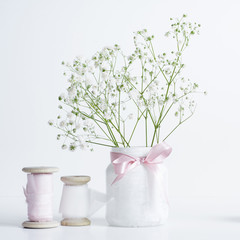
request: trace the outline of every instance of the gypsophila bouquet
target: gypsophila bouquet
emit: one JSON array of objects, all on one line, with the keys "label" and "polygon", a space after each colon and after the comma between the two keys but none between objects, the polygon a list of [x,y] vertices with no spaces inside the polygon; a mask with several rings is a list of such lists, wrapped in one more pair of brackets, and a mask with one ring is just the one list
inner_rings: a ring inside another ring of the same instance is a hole
[{"label": "gypsophila bouquet", "polygon": [[[171,19],[171,30],[164,35],[167,37],[171,37],[175,40],[176,44],[175,50],[170,52],[157,52],[154,47],[153,41],[154,35],[149,35],[146,29],[136,32],[133,37],[134,47],[133,53],[129,55],[125,55],[117,43],[112,47],[106,47],[92,56],[91,60],[78,57],[71,64],[61,63],[67,66],[68,70],[64,75],[68,76],[69,86],[66,93],[60,94],[59,99],[60,103],[59,108],[63,111],[63,115],[59,115],[56,121],[49,120],[49,124],[61,130],[56,139],[64,138],[63,149],[69,149],[73,152],[78,146],[82,149],[88,148],[92,149],[93,144],[104,145],[102,146],[129,147],[136,131],[140,125],[140,130],[144,131],[145,135],[144,145],[151,146],[165,140],[176,129],[193,115],[196,105],[192,95],[198,92],[198,84],[194,83],[182,76],[182,70],[184,67],[182,60],[183,54],[188,45],[192,36],[199,33],[199,24],[186,21],[186,15],[183,15],[181,19]],[[160,131],[167,116],[172,116],[175,118],[170,121],[173,125],[168,134],[162,136]]]}]

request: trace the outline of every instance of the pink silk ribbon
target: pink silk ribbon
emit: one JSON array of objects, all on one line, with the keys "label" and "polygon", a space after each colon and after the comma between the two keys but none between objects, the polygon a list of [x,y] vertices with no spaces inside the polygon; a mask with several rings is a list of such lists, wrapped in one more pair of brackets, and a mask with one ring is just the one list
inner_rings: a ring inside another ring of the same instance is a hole
[{"label": "pink silk ribbon", "polygon": [[142,164],[149,168],[153,170],[154,172],[156,168],[156,164],[164,163],[163,162],[163,160],[169,156],[172,151],[172,149],[167,143],[163,142],[159,144],[158,144],[153,147],[152,147],[150,151],[146,157],[133,157],[126,154],[121,153],[117,152],[112,152],[110,153],[111,159],[111,161],[114,167],[114,170],[117,176],[113,182],[112,184],[116,183],[118,181],[122,178],[131,170]]},{"label": "pink silk ribbon", "polygon": [[28,219],[31,221],[38,222],[42,222],[51,221],[53,217],[52,214],[52,194],[53,196],[52,187],[52,174],[28,174],[27,176],[28,180],[26,188],[23,188],[24,193],[28,207]]}]

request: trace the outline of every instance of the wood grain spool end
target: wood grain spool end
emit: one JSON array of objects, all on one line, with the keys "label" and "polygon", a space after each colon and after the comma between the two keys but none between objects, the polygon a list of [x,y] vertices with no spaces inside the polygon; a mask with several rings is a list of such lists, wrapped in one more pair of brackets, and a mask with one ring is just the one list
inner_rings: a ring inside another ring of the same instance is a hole
[{"label": "wood grain spool end", "polygon": [[25,228],[35,229],[39,229],[54,228],[59,226],[59,222],[55,221],[43,222],[38,222],[26,221],[22,223],[22,226]]},{"label": "wood grain spool end", "polygon": [[44,174],[58,172],[59,170],[59,168],[55,167],[46,167],[40,166],[42,167],[26,167],[22,169],[23,172],[35,174]]},{"label": "wood grain spool end", "polygon": [[91,221],[87,218],[66,218],[62,220],[61,223],[62,226],[87,226],[91,224]]}]

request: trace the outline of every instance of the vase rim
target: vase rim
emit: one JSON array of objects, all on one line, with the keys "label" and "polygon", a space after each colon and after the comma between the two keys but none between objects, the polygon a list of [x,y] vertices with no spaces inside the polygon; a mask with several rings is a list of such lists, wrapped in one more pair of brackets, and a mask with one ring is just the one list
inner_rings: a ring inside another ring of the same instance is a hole
[{"label": "vase rim", "polygon": [[137,146],[133,147],[113,147],[111,152],[126,154],[134,157],[146,157],[149,152],[151,149],[151,147],[141,146]]},{"label": "vase rim", "polygon": [[148,147],[144,146],[132,146],[130,147],[112,147],[112,149],[132,149],[136,148],[134,149],[138,148],[145,149],[149,149],[153,147],[147,146]]}]

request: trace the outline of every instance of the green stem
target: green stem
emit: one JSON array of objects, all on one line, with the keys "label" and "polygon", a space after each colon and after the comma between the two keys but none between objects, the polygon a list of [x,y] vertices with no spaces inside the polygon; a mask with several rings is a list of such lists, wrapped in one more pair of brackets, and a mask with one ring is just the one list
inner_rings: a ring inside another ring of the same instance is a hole
[{"label": "green stem", "polygon": [[95,102],[91,101],[93,102],[91,103],[86,99],[84,99],[85,101],[89,106],[98,116],[100,118],[104,121],[104,123],[106,126],[111,137],[113,142],[117,147],[119,146],[115,137],[109,125],[108,124],[107,120],[97,112],[97,110],[93,107],[95,106],[102,112],[100,108],[98,106],[94,105],[91,104]]},{"label": "green stem", "polygon": [[[147,45],[147,46],[155,61],[156,63],[157,61],[157,60],[155,55],[153,46],[151,40],[150,43],[150,48],[148,44]],[[158,67],[162,74],[167,83],[168,83],[168,80],[165,74],[164,73],[164,72],[160,66],[158,64]]]},{"label": "green stem", "polygon": [[160,125],[164,119],[165,118],[167,114],[170,110],[174,104],[175,103],[172,103],[167,110],[160,122]]},{"label": "green stem", "polygon": [[173,129],[163,140],[164,141],[177,129],[180,125],[186,121],[191,117],[193,116],[193,112],[192,114],[182,121],[180,121],[178,125],[175,127]]},{"label": "green stem", "polygon": [[[120,133],[121,131],[121,92],[119,88],[118,93],[118,97],[119,95],[118,100],[118,129]],[[122,139],[122,135],[121,137],[123,146],[125,147],[125,143],[123,137]]]},{"label": "green stem", "polygon": [[159,118],[158,119],[157,123],[156,123],[154,132],[151,144],[152,147],[153,145],[156,134],[156,132],[159,126],[164,109],[165,105],[165,104],[167,100],[168,94],[170,87],[171,83],[169,81],[167,89],[165,96],[165,102],[162,107]]},{"label": "green stem", "polygon": [[160,132],[161,126],[159,126],[157,133],[157,143],[159,143],[160,139]]},{"label": "green stem", "polygon": [[152,147],[156,136],[157,130],[158,127],[156,126],[155,125],[153,137],[151,143],[151,147]]},{"label": "green stem", "polygon": [[142,80],[141,83],[141,93],[143,90],[143,84],[144,70],[144,65],[142,61],[142,58],[141,60],[142,71],[141,80]]},{"label": "green stem", "polygon": [[[98,139],[102,139],[103,140],[112,142],[112,140],[110,140],[104,137],[100,136],[94,136],[94,138]],[[123,143],[119,142],[117,143],[121,144]]]},{"label": "green stem", "polygon": [[128,143],[122,134],[118,129],[112,122],[110,119],[109,121],[113,127],[114,129],[115,127],[115,129],[119,134],[122,139],[127,145],[129,148],[129,144]]},{"label": "green stem", "polygon": [[112,140],[105,131],[100,125],[100,123],[99,125],[96,121],[96,123],[98,126],[107,137],[111,142]]},{"label": "green stem", "polygon": [[121,93],[119,89],[119,93],[118,106],[118,127],[120,132],[120,110],[121,110],[120,106],[121,100],[120,102],[121,98]]},{"label": "green stem", "polygon": [[[109,125],[108,126],[108,121],[102,116],[99,114],[95,108],[96,107],[101,113],[102,115],[103,113],[103,112],[99,107],[99,106],[95,104],[92,98],[88,95],[88,96],[91,100],[91,102],[89,102],[85,97],[84,99],[87,104],[92,108],[90,109],[93,109],[96,114],[102,119],[107,127],[108,130],[110,135],[111,135],[112,139],[113,139],[113,143],[118,147],[119,146],[115,137]],[[116,128],[114,124],[110,121],[112,125]]]},{"label": "green stem", "polygon": [[160,74],[160,70],[157,75],[151,80],[141,93],[142,95],[147,89],[153,82],[158,76]]},{"label": "green stem", "polygon": [[147,113],[149,112],[146,112],[145,121],[145,132],[146,144],[146,148],[148,145],[148,135],[147,122]]},{"label": "green stem", "polygon": [[90,141],[85,141],[92,144],[94,144],[103,146],[112,147],[116,147],[116,146],[104,144]]},{"label": "green stem", "polygon": [[[165,101],[161,110],[160,115],[159,117],[156,125],[160,127],[161,126],[159,126],[162,121],[161,120],[162,116],[165,106],[168,95],[169,90],[172,82],[173,82],[173,75],[174,77],[175,78],[177,74],[174,76],[174,75],[176,68],[176,64],[174,68],[174,69],[170,78],[167,89],[165,96]],[[155,128],[152,140],[152,142],[151,146],[153,145],[154,139],[156,134],[157,128]],[[186,38],[181,48],[181,53],[183,49],[186,41]],[[176,61],[177,64],[180,58],[179,55]]]},{"label": "green stem", "polygon": [[132,132],[128,142],[128,146],[129,145],[135,131],[138,124],[140,120],[146,110],[144,110],[144,112],[142,112],[140,116],[138,118]]}]

